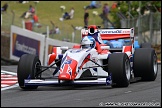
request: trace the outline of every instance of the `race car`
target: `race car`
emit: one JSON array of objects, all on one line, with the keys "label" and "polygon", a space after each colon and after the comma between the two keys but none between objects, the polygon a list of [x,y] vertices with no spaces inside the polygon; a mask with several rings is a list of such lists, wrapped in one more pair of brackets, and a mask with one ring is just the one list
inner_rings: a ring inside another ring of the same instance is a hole
[{"label": "race car", "polygon": [[[48,66],[42,66],[38,56],[34,55],[26,54],[22,55],[19,61],[18,68],[17,67],[18,83],[21,89],[35,89],[39,86],[50,85],[73,85],[78,84],[76,85],[84,84],[88,85],[91,84],[108,85],[112,87],[128,87],[131,82],[134,82],[139,80],[152,81],[156,80],[158,70],[157,59],[156,51],[152,48],[148,47],[142,48],[134,49],[134,28],[126,29],[100,29],[100,27],[95,25],[91,25],[81,30],[81,36],[82,38],[80,44],[73,45],[73,48],[63,47],[65,46],[59,47],[53,47],[53,53],[49,54],[48,61]],[[113,40],[116,39],[130,39],[130,43],[120,48],[111,48],[107,45],[103,43],[103,40]],[[45,78],[42,76],[42,72],[46,72],[47,69],[51,70],[53,78]]]}]

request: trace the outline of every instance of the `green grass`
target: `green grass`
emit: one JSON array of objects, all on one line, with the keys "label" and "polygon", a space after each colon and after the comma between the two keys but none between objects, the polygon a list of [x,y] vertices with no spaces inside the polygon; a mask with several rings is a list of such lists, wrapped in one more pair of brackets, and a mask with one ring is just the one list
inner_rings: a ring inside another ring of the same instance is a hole
[{"label": "green grass", "polygon": [[[42,28],[35,28],[35,31],[42,32],[42,33],[46,31],[46,26],[49,26],[49,29],[52,29],[52,25],[49,21],[53,21],[55,25],[59,27],[61,31],[61,34],[53,35],[55,36],[50,35],[51,38],[62,40],[63,38],[67,38],[71,40],[71,35],[73,31],[73,29],[71,26],[72,23],[75,26],[82,26],[83,28],[84,24],[83,21],[84,11],[83,7],[89,5],[90,3],[90,1],[41,1],[37,4],[36,4],[32,1],[28,2],[30,3],[22,4],[15,1],[1,1],[1,7],[6,2],[10,3],[9,4],[9,7],[7,11],[7,14],[3,14],[3,22],[2,22],[3,24],[1,30],[3,29],[7,31],[10,27],[9,26],[11,25],[12,21],[13,14],[11,12],[12,9],[15,13],[14,21],[14,25],[21,27],[22,27],[22,20],[23,19],[19,18],[22,14],[23,12],[27,11],[30,4],[34,6],[36,9],[36,14],[38,15],[40,23],[43,25]],[[110,7],[113,2],[114,1],[101,1],[102,6],[100,8],[94,9],[90,9],[89,12],[89,25],[94,24],[99,25],[102,27],[103,27],[102,23],[102,19],[98,16],[94,17],[92,13],[93,11],[97,11],[99,14],[102,13],[102,8],[104,3],[109,3],[109,5]],[[65,12],[65,11],[69,12],[71,7],[74,7],[75,11],[74,16],[74,18],[70,20],[66,20],[62,22],[58,19],[61,17],[62,17],[62,12],[60,8],[61,5],[63,5],[67,8],[63,11]],[[75,43],[76,42],[80,42],[80,31],[76,31]],[[110,15],[110,21],[112,17]],[[6,22],[4,22],[5,21],[6,19]],[[28,20],[30,20],[29,18]]]}]

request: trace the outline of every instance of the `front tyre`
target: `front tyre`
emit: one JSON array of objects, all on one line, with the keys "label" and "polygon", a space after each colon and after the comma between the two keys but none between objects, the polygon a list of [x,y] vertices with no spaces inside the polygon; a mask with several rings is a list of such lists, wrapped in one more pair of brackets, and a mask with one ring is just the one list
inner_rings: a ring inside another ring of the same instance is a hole
[{"label": "front tyre", "polygon": [[128,86],[130,82],[131,75],[131,71],[130,62],[128,57],[127,54],[123,53],[113,53],[109,55],[108,62],[108,70],[109,74],[112,73],[112,83],[116,84],[114,85],[111,86],[113,87],[128,87]]},{"label": "front tyre", "polygon": [[27,54],[25,54],[21,56],[18,64],[17,72],[19,87],[23,89],[37,89],[38,86],[25,86],[24,83],[24,79],[33,79],[37,78],[35,76],[37,72],[41,70],[42,69],[38,68],[38,64],[40,67],[41,63],[38,57],[38,56]]}]

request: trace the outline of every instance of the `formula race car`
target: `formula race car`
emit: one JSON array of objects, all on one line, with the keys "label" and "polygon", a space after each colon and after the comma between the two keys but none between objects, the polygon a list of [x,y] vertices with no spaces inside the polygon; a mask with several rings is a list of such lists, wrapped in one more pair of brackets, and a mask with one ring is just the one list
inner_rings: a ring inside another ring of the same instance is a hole
[{"label": "formula race car", "polygon": [[[130,82],[139,81],[137,80],[153,81],[156,79],[158,70],[157,59],[156,51],[147,44],[144,44],[145,47],[143,48],[134,49],[134,28],[126,29],[100,29],[99,26],[93,25],[88,26],[88,27],[81,30],[81,35],[82,39],[80,44],[74,45],[73,48],[63,47],[53,47],[53,53],[49,55],[48,62],[48,66],[42,66],[38,56],[34,55],[26,54],[22,55],[19,61],[18,67],[17,69],[18,81],[20,88],[25,89],[35,89],[39,86],[44,85],[69,85],[78,84],[76,85],[83,84],[100,84],[109,85],[113,87],[129,87]],[[128,39],[130,40],[128,44],[123,46],[119,48],[113,48],[103,43],[103,40],[113,40],[115,39]],[[45,78],[42,76],[42,72],[46,72],[47,69],[51,69],[53,77],[51,78]]]}]

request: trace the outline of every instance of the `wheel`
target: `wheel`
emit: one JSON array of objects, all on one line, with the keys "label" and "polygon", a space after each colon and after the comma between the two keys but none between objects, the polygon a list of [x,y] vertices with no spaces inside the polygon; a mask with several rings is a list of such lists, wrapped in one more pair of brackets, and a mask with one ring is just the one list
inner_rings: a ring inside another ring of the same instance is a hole
[{"label": "wheel", "polygon": [[37,89],[38,86],[24,86],[24,79],[30,78],[31,79],[35,79],[35,74],[42,69],[36,67],[39,65],[41,65],[41,63],[38,57],[38,56],[27,54],[25,54],[21,56],[18,64],[17,73],[19,87],[23,89]]},{"label": "wheel", "polygon": [[140,47],[141,48],[151,48],[151,44],[149,43],[142,43]]},{"label": "wheel", "polygon": [[108,62],[108,73],[111,73],[112,75],[112,83],[114,83],[116,84],[111,86],[113,87],[128,87],[128,86],[130,82],[131,75],[131,71],[130,62],[128,57],[127,54],[123,53],[113,53],[109,55]]},{"label": "wheel", "polygon": [[135,51],[133,59],[134,63],[133,66],[134,76],[137,77],[141,77],[143,81],[144,80],[149,81],[154,81],[156,79],[158,70],[157,57],[157,56],[154,49],[152,48],[142,48],[135,50]]}]

